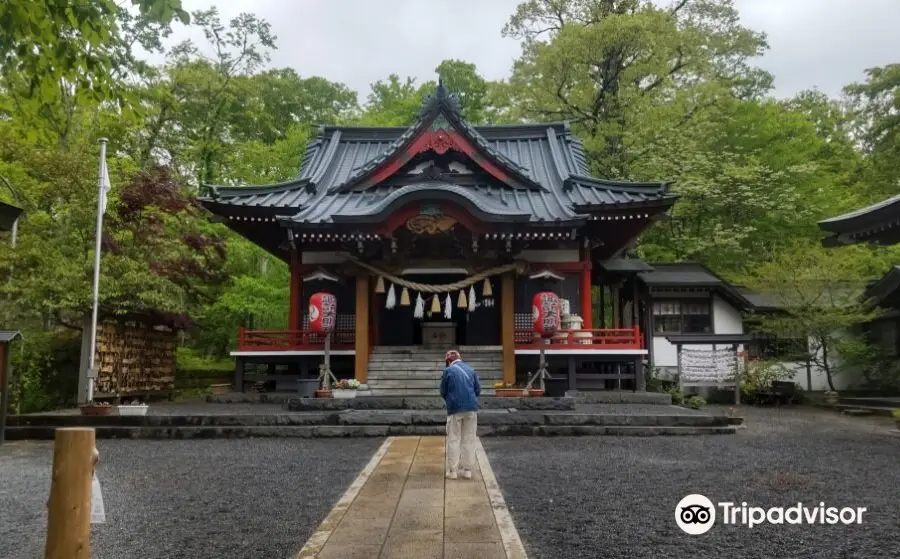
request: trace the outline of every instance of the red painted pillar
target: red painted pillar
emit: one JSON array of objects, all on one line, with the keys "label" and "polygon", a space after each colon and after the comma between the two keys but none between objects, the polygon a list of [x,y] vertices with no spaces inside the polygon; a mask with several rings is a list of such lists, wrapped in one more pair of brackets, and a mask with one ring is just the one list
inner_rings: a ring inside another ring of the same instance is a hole
[{"label": "red painted pillar", "polygon": [[288,329],[294,331],[298,331],[302,330],[302,311],[303,307],[302,300],[302,271],[298,251],[292,251],[291,256],[290,269],[291,275],[290,279],[289,312]]},{"label": "red painted pillar", "polygon": [[581,273],[580,293],[581,299],[580,308],[581,306],[581,315],[584,321],[583,328],[589,330],[593,328],[592,282],[591,281],[591,275],[592,267],[590,259],[590,251],[583,247],[581,261],[583,266]]}]

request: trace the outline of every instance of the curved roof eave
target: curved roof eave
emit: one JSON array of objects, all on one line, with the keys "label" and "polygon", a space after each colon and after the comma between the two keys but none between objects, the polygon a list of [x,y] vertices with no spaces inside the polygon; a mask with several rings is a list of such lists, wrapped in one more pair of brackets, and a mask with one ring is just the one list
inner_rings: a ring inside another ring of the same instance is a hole
[{"label": "curved roof eave", "polygon": [[263,194],[269,194],[304,188],[308,189],[315,186],[313,182],[306,178],[297,178],[287,181],[266,185],[228,186],[211,185],[203,184],[200,186],[201,190],[209,192],[209,196],[199,196],[200,201],[206,200],[217,201],[224,197],[233,198],[244,196],[253,196]]},{"label": "curved roof eave", "polygon": [[850,212],[837,216],[819,221],[818,224],[821,229],[828,232],[837,233],[843,233],[864,225],[866,218],[873,219],[880,214],[888,213],[892,211],[897,211],[896,219],[900,219],[900,194],[892,197],[872,205]]}]

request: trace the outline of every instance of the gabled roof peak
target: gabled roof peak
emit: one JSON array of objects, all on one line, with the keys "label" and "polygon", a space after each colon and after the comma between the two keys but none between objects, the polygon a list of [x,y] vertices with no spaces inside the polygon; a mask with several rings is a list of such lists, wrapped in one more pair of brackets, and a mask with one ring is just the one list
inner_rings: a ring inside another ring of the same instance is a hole
[{"label": "gabled roof peak", "polygon": [[423,120],[435,115],[443,109],[458,118],[462,118],[462,109],[461,102],[457,94],[451,92],[444,86],[442,76],[439,75],[438,84],[434,92],[426,94],[418,114],[418,117]]}]

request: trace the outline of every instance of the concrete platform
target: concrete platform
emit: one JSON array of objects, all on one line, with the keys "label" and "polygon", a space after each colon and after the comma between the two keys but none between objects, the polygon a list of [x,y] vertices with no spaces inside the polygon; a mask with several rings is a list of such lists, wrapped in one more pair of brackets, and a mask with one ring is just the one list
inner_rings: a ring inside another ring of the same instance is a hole
[{"label": "concrete platform", "polygon": [[445,480],[445,441],[443,437],[405,437],[388,440],[298,554],[296,559],[409,559],[525,559],[525,552],[482,448],[478,445],[478,459],[473,468],[473,480]]}]

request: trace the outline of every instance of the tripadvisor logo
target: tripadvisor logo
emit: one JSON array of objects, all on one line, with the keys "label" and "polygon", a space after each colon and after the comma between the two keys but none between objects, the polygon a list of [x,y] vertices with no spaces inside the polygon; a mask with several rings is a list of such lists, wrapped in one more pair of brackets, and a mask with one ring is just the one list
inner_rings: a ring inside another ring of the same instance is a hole
[{"label": "tripadvisor logo", "polygon": [[[822,501],[816,506],[806,506],[801,503],[788,507],[776,507],[766,508],[750,506],[744,501],[738,505],[732,502],[718,502],[723,524],[744,525],[749,528],[762,524],[818,524],[837,525],[862,524],[863,514],[868,510],[864,507],[827,507]],[[705,496],[697,494],[692,494],[683,498],[676,507],[675,514],[676,524],[685,532],[692,535],[700,535],[710,530],[714,524],[717,516],[716,505]]]}]

